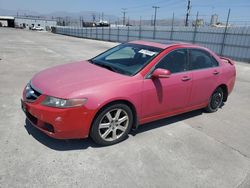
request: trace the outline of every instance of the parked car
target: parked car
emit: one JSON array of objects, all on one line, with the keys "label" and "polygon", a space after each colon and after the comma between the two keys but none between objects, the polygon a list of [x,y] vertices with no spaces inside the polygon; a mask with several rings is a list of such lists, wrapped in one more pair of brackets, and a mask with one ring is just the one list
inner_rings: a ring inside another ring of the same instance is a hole
[{"label": "parked car", "polygon": [[44,28],[39,26],[35,26],[31,28],[31,30],[42,31],[44,30]]},{"label": "parked car", "polygon": [[43,132],[52,137],[61,139],[85,138],[90,136],[96,143],[103,145],[109,145],[117,143],[125,139],[132,128],[137,128],[138,125],[190,111],[204,108],[208,112],[216,112],[228,98],[233,89],[235,81],[236,73],[234,62],[228,58],[220,57],[213,52],[206,48],[191,44],[172,42],[161,43],[142,41],[134,41],[125,44],[121,44],[89,60],[57,66],[40,72],[34,76],[25,88],[23,92],[22,107],[27,117],[31,124]]}]

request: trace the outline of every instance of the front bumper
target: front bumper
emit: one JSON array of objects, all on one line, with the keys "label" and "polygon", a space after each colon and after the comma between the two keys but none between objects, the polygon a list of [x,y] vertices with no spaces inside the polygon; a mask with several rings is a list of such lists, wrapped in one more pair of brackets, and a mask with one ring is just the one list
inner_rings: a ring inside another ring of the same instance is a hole
[{"label": "front bumper", "polygon": [[77,107],[67,108],[63,109],[50,107],[41,105],[41,101],[46,97],[42,94],[37,100],[33,102],[29,102],[21,99],[22,108],[27,118],[32,125],[46,134],[51,137],[59,139],[67,139],[84,138],[88,137],[92,119],[94,115],[94,111],[90,110],[83,106],[81,107]]}]

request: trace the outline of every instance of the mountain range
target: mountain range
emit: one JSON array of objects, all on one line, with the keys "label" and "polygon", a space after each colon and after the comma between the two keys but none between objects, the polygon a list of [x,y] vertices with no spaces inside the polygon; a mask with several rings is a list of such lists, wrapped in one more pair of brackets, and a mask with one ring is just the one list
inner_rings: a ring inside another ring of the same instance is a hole
[{"label": "mountain range", "polygon": [[[79,19],[80,17],[86,21],[92,21],[94,16],[96,20],[97,20],[101,19],[102,15],[103,14],[95,11],[89,11],[73,12],[61,11],[57,11],[45,14],[40,13],[38,12],[27,10],[12,10],[0,9],[0,15],[3,16],[35,16],[44,17],[49,19],[53,18],[57,18],[61,17],[62,18],[67,18],[65,17],[72,19]],[[103,16],[105,20],[115,21],[119,18],[117,16],[111,15],[103,15]]]},{"label": "mountain range", "polygon": [[[11,10],[1,9],[0,7],[0,16],[32,16],[41,17],[49,19],[55,19],[59,20],[63,19],[75,24],[79,23],[79,20],[82,20],[86,22],[92,22],[93,20],[98,21],[102,19],[102,13],[94,11],[85,11],[77,12],[57,11],[45,14],[40,13],[38,12],[27,10]],[[103,20],[109,21],[109,23],[123,24],[122,23],[122,18],[114,15],[109,14],[104,14],[103,16]],[[167,26],[171,25],[172,21],[171,19],[158,19],[157,21],[157,25],[163,26]],[[129,22],[126,18],[126,23],[128,23],[134,25],[139,25],[140,23],[139,19],[130,19]],[[175,19],[174,25],[179,25],[179,26],[184,24],[184,20],[180,19]],[[152,25],[152,20],[147,20],[145,19],[141,21],[142,25]]]}]

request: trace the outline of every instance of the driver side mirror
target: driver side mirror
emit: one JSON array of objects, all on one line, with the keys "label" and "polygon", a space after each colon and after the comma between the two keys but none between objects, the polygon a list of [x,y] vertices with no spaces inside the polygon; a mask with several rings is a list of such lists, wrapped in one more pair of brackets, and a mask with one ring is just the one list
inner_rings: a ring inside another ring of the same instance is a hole
[{"label": "driver side mirror", "polygon": [[171,72],[170,71],[165,69],[158,68],[154,70],[152,74],[151,78],[169,78],[171,74]]}]

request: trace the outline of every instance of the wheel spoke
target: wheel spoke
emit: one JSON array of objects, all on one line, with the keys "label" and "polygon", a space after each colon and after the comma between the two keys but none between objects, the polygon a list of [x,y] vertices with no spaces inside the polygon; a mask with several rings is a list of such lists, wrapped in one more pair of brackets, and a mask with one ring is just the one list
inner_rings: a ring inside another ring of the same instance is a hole
[{"label": "wheel spoke", "polygon": [[112,132],[112,138],[113,140],[117,139],[117,136],[115,128]]},{"label": "wheel spoke", "polygon": [[106,115],[106,116],[108,119],[110,123],[113,119],[109,111]]},{"label": "wheel spoke", "polygon": [[105,128],[109,128],[110,127],[110,123],[102,123],[99,125],[99,129]]},{"label": "wheel spoke", "polygon": [[105,140],[106,138],[112,130],[113,129],[107,129],[103,135],[101,135]]},{"label": "wheel spoke", "polygon": [[118,127],[117,125],[117,129],[122,131],[123,132],[127,131],[125,130],[127,129],[123,126],[119,125]]},{"label": "wheel spoke", "polygon": [[118,119],[120,116],[122,110],[120,109],[118,109],[115,115],[115,118],[113,119],[117,120],[118,120]]},{"label": "wheel spoke", "polygon": [[127,120],[128,118],[128,116],[125,116],[123,117],[119,119],[118,120],[119,125],[120,124]]}]

